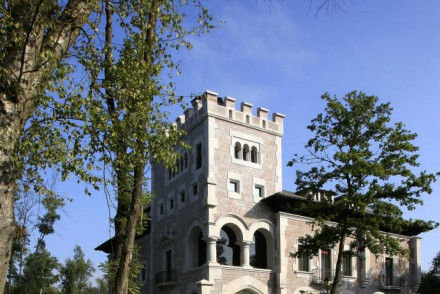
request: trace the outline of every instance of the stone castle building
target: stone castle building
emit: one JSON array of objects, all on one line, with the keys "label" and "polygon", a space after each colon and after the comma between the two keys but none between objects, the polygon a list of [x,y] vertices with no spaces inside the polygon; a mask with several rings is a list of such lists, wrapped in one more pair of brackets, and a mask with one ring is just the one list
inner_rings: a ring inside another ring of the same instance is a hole
[{"label": "stone castle building", "polygon": [[[192,100],[193,108],[188,109],[175,122],[187,132],[184,141],[193,148],[182,150],[175,169],[168,169],[162,165],[157,164],[152,167],[152,189],[155,196],[150,208],[151,223],[148,232],[136,240],[140,248],[140,259],[145,268],[139,278],[143,286],[142,293],[224,294],[305,294],[326,293],[327,282],[333,279],[337,248],[322,248],[317,256],[312,258],[292,257],[298,248],[298,238],[311,232],[309,217],[288,213],[287,207],[305,199],[305,197],[282,189],[282,154],[281,145],[284,115],[274,112],[271,119],[266,108],[258,108],[254,117],[252,104],[244,102],[237,111],[235,98],[221,98],[215,93],[208,91],[202,97]],[[413,293],[420,281],[420,237],[396,235],[404,247],[411,249],[409,258],[383,255],[375,256],[365,249],[359,257],[344,257],[340,293],[346,294],[363,293]],[[104,243],[98,249],[108,251]]]}]

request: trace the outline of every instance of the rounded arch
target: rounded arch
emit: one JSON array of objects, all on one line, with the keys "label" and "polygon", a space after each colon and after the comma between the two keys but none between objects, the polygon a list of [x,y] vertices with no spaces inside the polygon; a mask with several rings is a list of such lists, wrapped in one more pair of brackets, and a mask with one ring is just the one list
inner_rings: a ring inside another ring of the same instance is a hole
[{"label": "rounded arch", "polygon": [[221,216],[217,219],[214,227],[210,231],[210,235],[215,236],[220,236],[220,232],[221,228],[225,225],[228,225],[234,232],[237,236],[238,241],[242,241],[247,237],[247,233],[249,229],[249,228],[244,220],[238,216],[233,214],[227,214],[222,216]]},{"label": "rounded arch", "polygon": [[[256,263],[256,267],[261,267],[269,269],[275,269],[275,227],[270,221],[266,220],[258,220],[253,222],[250,226],[249,232],[250,240],[254,240],[250,251],[250,261],[259,261]],[[262,237],[264,238],[262,241]]]},{"label": "rounded arch", "polygon": [[222,265],[235,266],[241,266],[242,254],[240,244],[238,240],[237,235],[233,229],[232,229],[230,224],[226,224],[221,228],[220,233],[220,237],[217,241],[216,247],[217,251],[217,257],[216,255],[217,263]]},{"label": "rounded arch", "polygon": [[233,294],[244,293],[241,291],[246,291],[253,294],[269,294],[268,286],[262,282],[250,276],[244,276],[234,280],[223,286],[222,293],[229,294]]},{"label": "rounded arch", "polygon": [[275,227],[273,223],[268,220],[263,219],[259,219],[254,221],[250,224],[249,229],[250,236],[252,236],[256,230],[263,229],[270,233],[272,237],[272,239],[275,235]]},{"label": "rounded arch", "polygon": [[236,142],[234,148],[234,157],[237,159],[241,159],[242,155],[242,147],[240,142]]},{"label": "rounded arch", "polygon": [[189,269],[202,265],[199,263],[206,262],[206,252],[207,248],[205,238],[207,235],[207,229],[204,221],[200,218],[193,218],[189,226],[185,236],[185,241],[184,245],[185,251],[185,268]]},{"label": "rounded arch", "polygon": [[249,161],[250,159],[249,152],[250,154],[250,149],[249,145],[245,144],[243,146],[243,152],[242,150],[243,156],[243,160],[245,161]]},{"label": "rounded arch", "polygon": [[258,163],[258,151],[257,147],[253,146],[251,148],[251,162],[256,163]]}]

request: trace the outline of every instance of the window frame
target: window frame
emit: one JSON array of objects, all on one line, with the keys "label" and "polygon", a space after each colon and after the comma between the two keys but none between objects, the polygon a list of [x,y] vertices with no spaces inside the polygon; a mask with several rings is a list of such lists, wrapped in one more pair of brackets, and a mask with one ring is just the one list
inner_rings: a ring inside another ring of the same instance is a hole
[{"label": "window frame", "polygon": [[[230,192],[239,194],[240,192],[240,181],[238,180],[233,179],[229,179],[228,191]],[[235,188],[231,189],[232,186],[230,185],[234,185],[234,187]]]}]

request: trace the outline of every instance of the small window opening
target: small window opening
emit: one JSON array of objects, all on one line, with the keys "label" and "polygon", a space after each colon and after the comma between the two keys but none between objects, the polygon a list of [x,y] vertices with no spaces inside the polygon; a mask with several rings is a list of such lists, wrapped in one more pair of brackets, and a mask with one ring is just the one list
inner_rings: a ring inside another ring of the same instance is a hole
[{"label": "small window opening", "polygon": [[179,174],[179,159],[176,159],[175,166],[176,171],[176,175]]},{"label": "small window opening", "polygon": [[244,161],[248,161],[249,159],[249,147],[246,143],[243,148],[243,159]]},{"label": "small window opening", "polygon": [[168,169],[168,179],[170,180],[172,177],[172,173],[171,169]]},{"label": "small window opening", "polygon": [[236,159],[240,159],[242,150],[241,148],[241,144],[238,142],[236,142],[234,150],[234,156]]},{"label": "small window opening", "polygon": [[353,275],[352,274],[351,257],[349,254],[345,254],[343,255],[342,266],[342,275],[349,276]]},{"label": "small window opening", "polygon": [[256,163],[258,163],[258,152],[256,147],[255,146],[251,148],[251,162]]},{"label": "small window opening", "polygon": [[184,168],[187,169],[188,165],[188,154],[189,153],[185,152],[184,157]]},{"label": "small window opening", "polygon": [[254,189],[253,193],[255,197],[263,197],[263,186],[256,185],[254,188]]},{"label": "small window opening", "polygon": [[169,199],[169,205],[170,209],[174,209],[174,199],[170,198],[172,199]]},{"label": "small window opening", "polygon": [[183,171],[184,169],[184,164],[183,155],[180,159],[180,171]]},{"label": "small window opening", "polygon": [[197,143],[196,150],[196,169],[198,169],[202,167],[202,145],[200,142],[198,145]]},{"label": "small window opening", "polygon": [[249,124],[250,123],[250,119],[249,115],[246,115],[246,123]]},{"label": "small window opening", "polygon": [[193,187],[193,196],[196,196],[198,193],[198,186],[199,185],[195,184],[191,187]]},{"label": "small window opening", "polygon": [[172,251],[170,250],[166,252],[166,280],[168,281],[172,281],[173,276],[173,272],[172,265],[173,267],[172,256]]},{"label": "small window opening", "polygon": [[232,110],[229,110],[229,118],[232,119],[233,118],[233,114]]},{"label": "small window opening", "polygon": [[298,270],[301,271],[308,272],[310,271],[309,266],[309,260],[310,260],[309,256],[303,254],[299,256],[298,257]]},{"label": "small window opening", "polygon": [[266,121],[264,120],[263,119],[262,123],[264,130],[266,127]]},{"label": "small window opening", "polygon": [[235,180],[230,180],[229,185],[229,191],[237,193],[239,193],[239,182]]},{"label": "small window opening", "polygon": [[180,194],[180,200],[182,203],[185,202],[185,198],[186,194],[185,196],[185,191],[181,191]]},{"label": "small window opening", "polygon": [[163,215],[164,213],[164,207],[162,203],[160,206],[160,215]]}]

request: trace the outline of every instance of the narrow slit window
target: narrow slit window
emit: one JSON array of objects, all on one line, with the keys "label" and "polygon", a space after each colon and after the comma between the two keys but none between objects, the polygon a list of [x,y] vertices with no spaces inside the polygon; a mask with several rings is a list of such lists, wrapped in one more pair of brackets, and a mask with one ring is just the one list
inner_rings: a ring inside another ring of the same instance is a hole
[{"label": "narrow slit window", "polygon": [[245,161],[249,161],[249,147],[246,143],[243,147],[243,160]]},{"label": "narrow slit window", "polygon": [[198,194],[198,186],[199,185],[195,184],[191,187],[193,187],[193,196],[199,195]]},{"label": "narrow slit window", "polygon": [[258,152],[256,147],[254,145],[251,149],[251,162],[256,163],[258,163]]},{"label": "narrow slit window", "polygon": [[169,199],[169,207],[171,210],[174,209],[174,199],[170,198],[172,199]]},{"label": "narrow slit window", "polygon": [[184,157],[184,168],[187,169],[188,165],[188,154],[189,153],[185,152]]},{"label": "narrow slit window", "polygon": [[196,150],[196,169],[198,169],[202,167],[202,145],[200,142],[198,145],[197,143]]},{"label": "narrow slit window", "polygon": [[242,150],[241,148],[241,144],[238,142],[236,142],[234,149],[234,156],[236,159],[240,159]]}]

